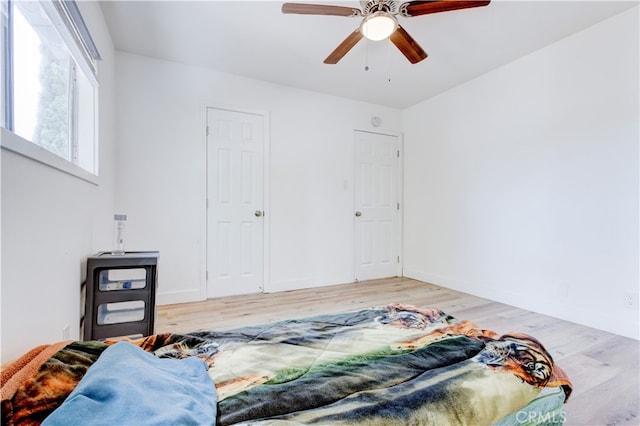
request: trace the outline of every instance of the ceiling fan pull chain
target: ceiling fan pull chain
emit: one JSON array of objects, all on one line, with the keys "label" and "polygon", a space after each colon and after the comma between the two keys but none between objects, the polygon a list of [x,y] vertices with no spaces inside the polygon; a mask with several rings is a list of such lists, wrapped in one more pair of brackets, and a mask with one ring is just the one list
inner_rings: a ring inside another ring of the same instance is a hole
[{"label": "ceiling fan pull chain", "polygon": [[369,70],[368,59],[368,49],[369,45],[368,40],[367,41],[365,44],[365,65],[364,70],[367,71]]},{"label": "ceiling fan pull chain", "polygon": [[392,43],[390,39],[388,39],[388,81],[390,84],[391,80],[391,45]]}]

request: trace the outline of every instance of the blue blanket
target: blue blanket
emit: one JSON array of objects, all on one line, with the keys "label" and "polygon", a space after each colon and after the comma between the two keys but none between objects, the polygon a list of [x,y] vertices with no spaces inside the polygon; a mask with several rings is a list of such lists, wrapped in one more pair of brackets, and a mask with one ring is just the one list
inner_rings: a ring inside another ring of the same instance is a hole
[{"label": "blue blanket", "polygon": [[204,361],[196,357],[181,359],[161,359],[130,343],[119,342],[106,349],[95,364],[89,369],[78,385],[60,407],[55,410],[43,423],[43,425],[117,425],[135,424],[156,425],[215,425],[217,396],[214,383],[207,373],[207,366]]}]

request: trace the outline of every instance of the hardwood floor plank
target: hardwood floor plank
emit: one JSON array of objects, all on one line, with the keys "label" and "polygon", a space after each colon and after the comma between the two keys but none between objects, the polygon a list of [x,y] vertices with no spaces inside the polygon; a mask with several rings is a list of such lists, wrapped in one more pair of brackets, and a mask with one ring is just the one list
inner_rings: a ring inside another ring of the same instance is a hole
[{"label": "hardwood floor plank", "polygon": [[275,293],[234,296],[191,303],[161,306],[157,307],[156,332],[182,333],[199,330],[222,330],[301,317],[362,309],[372,306],[383,306],[393,302],[429,307],[436,307],[458,318],[472,321],[480,327],[503,334],[513,331],[525,332],[540,340],[574,383],[574,392],[566,405],[566,425],[598,426],[603,425],[640,425],[639,407],[640,403],[640,342],[609,333],[419,281],[403,278],[384,279]]}]

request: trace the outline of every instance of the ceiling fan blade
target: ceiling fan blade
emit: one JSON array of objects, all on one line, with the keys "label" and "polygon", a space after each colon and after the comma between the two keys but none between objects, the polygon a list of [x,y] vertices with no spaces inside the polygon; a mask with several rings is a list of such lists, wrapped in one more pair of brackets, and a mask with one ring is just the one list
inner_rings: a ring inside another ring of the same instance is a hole
[{"label": "ceiling fan blade", "polygon": [[362,33],[360,31],[358,27],[354,32],[353,32],[344,40],[338,46],[323,62],[326,64],[335,64],[351,50],[363,37]]},{"label": "ceiling fan blade", "polygon": [[324,5],[300,3],[284,3],[282,6],[282,13],[289,14],[305,14],[318,15],[341,16],[357,16],[362,13],[359,9],[350,7],[331,5]]},{"label": "ceiling fan blade", "polygon": [[409,34],[406,30],[399,25],[395,32],[389,37],[391,41],[412,64],[416,64],[426,58],[428,55]]},{"label": "ceiling fan blade", "polygon": [[410,17],[455,10],[485,6],[489,4],[490,0],[482,1],[454,0],[417,0],[404,3],[400,6],[403,16]]}]

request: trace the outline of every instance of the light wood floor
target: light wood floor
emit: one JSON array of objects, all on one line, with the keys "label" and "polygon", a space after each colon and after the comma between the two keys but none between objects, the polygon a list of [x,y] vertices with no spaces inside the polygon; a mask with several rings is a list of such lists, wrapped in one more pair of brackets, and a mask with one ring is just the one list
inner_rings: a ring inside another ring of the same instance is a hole
[{"label": "light wood floor", "polygon": [[455,317],[472,321],[480,327],[502,333],[513,331],[525,332],[541,340],[557,362],[569,376],[574,385],[574,391],[566,406],[566,425],[639,425],[640,375],[640,341],[634,340],[477,297],[406,278],[393,278],[349,284],[277,293],[227,297],[192,303],[161,306],[157,308],[156,332],[188,332],[202,329],[221,330],[299,317],[353,310],[395,302],[439,308]]}]

